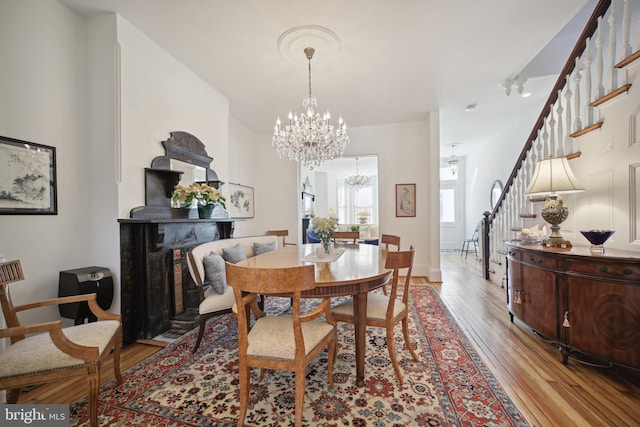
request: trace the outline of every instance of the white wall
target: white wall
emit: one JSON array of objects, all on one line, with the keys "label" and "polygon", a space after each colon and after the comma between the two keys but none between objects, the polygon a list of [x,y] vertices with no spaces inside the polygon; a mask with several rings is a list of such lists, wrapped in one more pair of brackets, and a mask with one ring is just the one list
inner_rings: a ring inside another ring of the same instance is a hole
[{"label": "white wall", "polygon": [[275,148],[271,146],[271,135],[260,135],[250,130],[240,122],[234,119],[229,120],[229,135],[230,165],[228,177],[226,181],[248,186],[254,188],[255,218],[236,221],[234,237],[239,237],[264,234],[266,229],[289,229],[289,237],[285,240],[292,243],[298,242],[298,207],[301,196],[301,184],[297,180],[297,163],[284,160],[278,158]]},{"label": "white wall", "polygon": [[[153,158],[165,154],[161,143],[173,130],[186,130],[201,139],[214,159],[211,166],[224,180],[229,174],[228,131],[229,111],[228,100],[123,19],[115,15],[106,15],[86,20],[56,1],[11,0],[0,2],[0,53],[2,60],[0,71],[0,135],[56,147],[57,165],[58,215],[3,215],[0,219],[0,251],[8,260],[21,259],[27,280],[11,287],[15,304],[57,296],[59,271],[94,265],[108,268],[113,272],[116,289],[112,311],[119,312],[119,281],[120,263],[118,218],[128,218],[130,209],[144,204],[144,168],[149,167]],[[26,323],[60,318],[56,308],[46,308],[32,314],[25,313],[19,317]]]},{"label": "white wall", "polygon": [[[91,148],[88,129],[87,66],[87,37],[85,21],[58,2],[31,0],[0,1],[0,95],[0,135],[56,147],[57,167],[58,215],[0,215],[0,252],[9,260],[20,259],[26,279],[11,286],[15,304],[57,296],[59,271],[81,267],[101,264],[103,259],[95,256],[92,247],[101,226],[91,214],[91,209],[96,200],[107,205],[111,202],[93,193],[91,178],[92,164],[89,160]],[[59,318],[57,308],[44,308],[32,313],[23,313],[19,316],[24,323],[32,323],[41,319]]]}]

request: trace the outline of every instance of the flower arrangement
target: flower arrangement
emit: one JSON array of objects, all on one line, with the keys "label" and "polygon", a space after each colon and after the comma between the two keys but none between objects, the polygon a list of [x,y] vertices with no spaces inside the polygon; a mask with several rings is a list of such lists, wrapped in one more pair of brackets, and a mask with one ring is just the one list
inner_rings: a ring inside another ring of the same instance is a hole
[{"label": "flower arrangement", "polygon": [[322,242],[326,254],[330,252],[330,242],[334,232],[337,229],[338,219],[333,217],[329,218],[315,217],[312,222],[312,226],[313,230],[317,236]]},{"label": "flower arrangement", "polygon": [[171,199],[174,205],[181,207],[191,207],[194,201],[200,206],[217,203],[221,204],[223,208],[226,208],[225,203],[225,198],[219,190],[206,184],[200,184],[195,182],[188,187],[177,185],[175,188]]}]

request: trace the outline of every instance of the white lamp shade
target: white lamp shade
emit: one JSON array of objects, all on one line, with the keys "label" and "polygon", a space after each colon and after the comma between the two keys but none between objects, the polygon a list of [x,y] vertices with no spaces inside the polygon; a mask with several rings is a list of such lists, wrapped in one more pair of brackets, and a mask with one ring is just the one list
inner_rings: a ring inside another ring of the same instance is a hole
[{"label": "white lamp shade", "polygon": [[565,157],[556,158],[552,157],[537,162],[533,177],[527,189],[526,194],[531,195],[546,195],[552,193],[567,193],[580,192],[584,190],[573,173]]}]

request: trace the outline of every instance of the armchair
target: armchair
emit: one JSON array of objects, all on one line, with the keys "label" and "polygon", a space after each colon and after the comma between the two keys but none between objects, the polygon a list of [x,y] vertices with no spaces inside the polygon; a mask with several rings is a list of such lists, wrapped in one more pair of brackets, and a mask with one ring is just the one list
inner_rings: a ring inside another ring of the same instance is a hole
[{"label": "armchair", "polygon": [[[86,377],[88,386],[90,426],[98,427],[98,396],[102,363],[113,350],[115,376],[117,384],[121,384],[120,355],[122,344],[122,333],[120,316],[103,311],[97,303],[96,294],[88,294],[50,299],[38,302],[14,306],[8,288],[9,283],[20,281],[24,279],[20,261],[0,262],[0,302],[8,328],[0,329],[0,338],[10,338],[12,345],[0,353],[0,389],[7,390],[7,403],[17,403],[21,389],[25,386],[66,379],[73,376]],[[18,312],[41,307],[82,301],[86,301],[93,314],[99,321],[63,328],[61,320],[47,322],[26,326],[21,325],[17,316]]]}]

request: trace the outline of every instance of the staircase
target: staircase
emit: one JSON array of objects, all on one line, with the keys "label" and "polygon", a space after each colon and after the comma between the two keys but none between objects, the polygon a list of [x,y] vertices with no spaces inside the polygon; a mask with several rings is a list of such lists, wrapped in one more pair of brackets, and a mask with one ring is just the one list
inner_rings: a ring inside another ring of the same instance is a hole
[{"label": "staircase", "polygon": [[[500,283],[504,274],[505,241],[516,237],[522,228],[547,225],[539,215],[544,203],[544,197],[528,198],[525,192],[538,161],[550,157],[567,157],[581,184],[587,188],[586,195],[565,199],[570,211],[569,221],[563,225],[562,235],[568,233],[579,244],[582,237],[576,230],[595,227],[602,222],[616,229],[617,245],[622,249],[640,250],[640,175],[640,94],[640,81],[631,89],[640,68],[640,3],[636,0],[601,0],[596,7],[560,74],[536,122],[506,183],[502,194],[492,212],[485,212],[481,237],[484,277]],[[627,191],[620,191],[620,183],[627,186]]]}]

